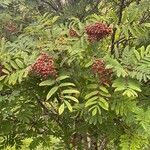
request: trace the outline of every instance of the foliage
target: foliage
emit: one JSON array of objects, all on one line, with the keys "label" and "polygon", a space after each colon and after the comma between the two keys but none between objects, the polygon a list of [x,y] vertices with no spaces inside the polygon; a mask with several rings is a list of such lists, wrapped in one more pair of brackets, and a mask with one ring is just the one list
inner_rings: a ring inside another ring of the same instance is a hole
[{"label": "foliage", "polygon": [[[60,1],[43,1],[15,0],[4,0],[0,2],[0,85],[0,149],[5,149],[8,147],[13,147],[20,150],[26,139],[32,139],[28,147],[30,149],[38,149],[38,146],[56,149],[99,149],[146,150],[150,149],[150,72],[150,31],[149,0],[105,0],[88,2],[82,1],[68,1],[64,4],[59,5]],[[87,32],[88,26],[88,32],[93,34],[89,36],[97,35],[99,38],[90,43]],[[43,75],[50,67],[55,73],[54,77],[49,74]],[[46,54],[47,59],[42,58],[42,64],[40,59],[41,54]],[[49,10],[49,7],[58,6],[56,11]],[[36,63],[36,70],[33,74],[33,67]],[[53,138],[58,140],[56,144],[52,142]],[[110,82],[104,82],[107,76]],[[81,12],[74,10],[77,6]],[[69,8],[74,12],[69,12]]]}]

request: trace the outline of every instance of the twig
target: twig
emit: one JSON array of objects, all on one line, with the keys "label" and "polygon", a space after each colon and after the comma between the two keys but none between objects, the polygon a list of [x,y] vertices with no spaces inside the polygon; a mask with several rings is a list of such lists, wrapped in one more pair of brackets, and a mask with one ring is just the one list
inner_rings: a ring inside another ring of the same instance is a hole
[{"label": "twig", "polygon": [[63,126],[60,121],[60,117],[56,114],[57,113],[53,111],[52,113],[41,101],[37,96],[37,100],[36,98],[38,104],[40,105],[49,117],[50,117],[58,123],[61,128],[63,128]]},{"label": "twig", "polygon": [[51,114],[46,106],[37,98],[38,99],[36,99],[38,104],[42,107],[46,114],[51,115]]},{"label": "twig", "polygon": [[53,10],[57,12],[58,10],[58,8],[54,6],[51,2],[44,0],[42,0],[43,2],[50,6]]},{"label": "twig", "polygon": [[[119,11],[118,16],[118,24],[117,22],[118,26],[120,24],[122,19],[122,15],[124,7],[125,0],[121,0],[120,3]],[[117,29],[116,26],[113,30],[112,38],[111,47],[111,53],[113,56],[114,52],[115,40],[115,37]]]},{"label": "twig", "polygon": [[112,39],[111,44],[111,53],[113,56],[114,52],[115,41],[115,37],[117,29],[116,27],[112,29],[114,30],[113,31],[111,39]]},{"label": "twig", "polygon": [[106,146],[107,142],[107,140],[108,139],[104,138],[101,143],[99,149],[100,150],[104,150]]},{"label": "twig", "polygon": [[121,23],[123,10],[124,6],[124,4],[125,0],[121,0],[120,5],[119,12],[119,16],[118,25]]},{"label": "twig", "polygon": [[128,39],[123,39],[125,38],[120,39],[113,44],[117,44],[117,45],[126,41],[128,41],[132,39],[137,39],[135,37],[131,37]]},{"label": "twig", "polygon": [[54,106],[50,101],[49,103],[53,109],[56,114],[58,114],[57,111]]},{"label": "twig", "polygon": [[63,9],[63,6],[62,5],[61,0],[56,0],[57,3],[59,8],[60,8],[62,12]]}]

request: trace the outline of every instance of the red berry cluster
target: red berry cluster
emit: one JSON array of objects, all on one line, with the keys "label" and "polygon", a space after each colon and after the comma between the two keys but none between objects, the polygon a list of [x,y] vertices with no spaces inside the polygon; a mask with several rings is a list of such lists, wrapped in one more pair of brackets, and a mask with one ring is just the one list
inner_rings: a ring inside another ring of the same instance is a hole
[{"label": "red berry cluster", "polygon": [[16,33],[18,30],[17,24],[11,21],[10,21],[6,23],[4,28],[6,28],[4,29],[10,33]]},{"label": "red berry cluster", "polygon": [[88,36],[88,41],[91,43],[93,43],[102,39],[110,35],[111,35],[112,31],[112,28],[107,25],[108,24],[100,23],[95,23],[87,26],[86,27],[85,29]]},{"label": "red berry cluster", "polygon": [[78,33],[72,28],[70,28],[69,31],[69,36],[74,37],[79,37]]},{"label": "red berry cluster", "polygon": [[105,64],[105,62],[101,59],[97,59],[93,64],[92,69],[94,74],[97,74],[100,80],[101,84],[106,85],[110,85],[111,83],[112,72],[111,69],[106,69]]},{"label": "red berry cluster", "polygon": [[42,53],[37,59],[36,61],[32,66],[31,71],[37,75],[41,77],[46,78],[50,76],[52,77],[56,77],[57,73],[56,69],[54,65],[54,61],[53,61],[52,57],[51,57],[47,54],[46,53]]}]

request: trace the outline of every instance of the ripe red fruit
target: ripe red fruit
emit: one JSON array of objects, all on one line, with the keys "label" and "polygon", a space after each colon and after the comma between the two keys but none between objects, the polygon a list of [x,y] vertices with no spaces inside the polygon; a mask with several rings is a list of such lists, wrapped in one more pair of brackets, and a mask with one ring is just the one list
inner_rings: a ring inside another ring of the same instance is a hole
[{"label": "ripe red fruit", "polygon": [[56,69],[54,65],[54,62],[52,57],[45,53],[42,53],[37,59],[35,63],[32,65],[31,70],[32,72],[41,77],[46,78],[50,76],[52,77],[56,77],[57,73]]},{"label": "ripe red fruit", "polygon": [[18,30],[17,24],[11,21],[10,21],[6,23],[4,28],[5,28],[6,31],[10,33],[16,33]]},{"label": "ripe red fruit", "polygon": [[72,28],[70,28],[69,31],[69,36],[74,37],[79,37],[79,36],[77,32],[78,31],[76,31]]},{"label": "ripe red fruit", "polygon": [[112,71],[110,69],[106,69],[105,66],[105,62],[101,59],[97,59],[93,64],[92,69],[94,74],[97,74],[101,83],[101,84],[106,85],[110,85],[111,83]]},{"label": "ripe red fruit", "polygon": [[108,26],[109,25],[102,23],[97,23],[99,22],[92,24],[85,27],[86,32],[88,36],[88,39],[90,43],[93,43],[102,39],[110,35],[111,35],[112,31],[112,28]]}]

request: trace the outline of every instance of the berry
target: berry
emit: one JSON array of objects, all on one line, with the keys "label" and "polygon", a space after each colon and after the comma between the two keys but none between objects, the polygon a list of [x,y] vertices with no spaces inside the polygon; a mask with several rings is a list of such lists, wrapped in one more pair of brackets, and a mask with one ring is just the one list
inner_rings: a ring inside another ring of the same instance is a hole
[{"label": "berry", "polygon": [[112,71],[110,69],[106,69],[105,66],[105,62],[101,59],[96,59],[98,60],[94,60],[96,61],[94,62],[92,67],[93,73],[98,75],[99,81],[100,79],[101,84],[106,85],[110,85],[111,83]]},{"label": "berry", "polygon": [[96,23],[89,25],[85,27],[86,32],[88,36],[88,41],[91,43],[95,43],[93,42],[99,41],[104,38],[110,35],[111,35],[112,31],[112,28],[107,25],[108,24],[100,23]]},{"label": "berry", "polygon": [[78,33],[72,28],[70,28],[69,31],[69,35],[72,37],[79,37]]},{"label": "berry", "polygon": [[4,29],[10,33],[16,33],[18,30],[17,24],[11,21],[10,21],[6,23],[4,28],[6,28]]},{"label": "berry", "polygon": [[31,71],[37,75],[41,77],[46,78],[50,76],[52,77],[56,77],[57,76],[57,72],[55,66],[54,67],[54,62],[52,58],[52,57],[45,53],[42,53],[37,59],[35,63],[31,66]]}]

